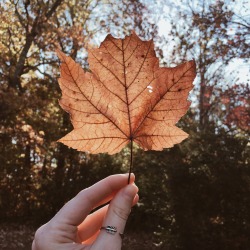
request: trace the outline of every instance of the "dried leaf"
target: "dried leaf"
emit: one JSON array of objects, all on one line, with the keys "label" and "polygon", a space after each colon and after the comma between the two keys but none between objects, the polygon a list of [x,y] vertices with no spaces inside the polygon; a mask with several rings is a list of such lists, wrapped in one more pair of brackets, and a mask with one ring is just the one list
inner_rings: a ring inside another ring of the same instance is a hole
[{"label": "dried leaf", "polygon": [[174,68],[159,68],[159,61],[156,57],[154,49],[153,41],[141,41],[134,33],[124,39],[116,39],[109,35],[99,48],[90,49],[88,59],[91,72],[86,72],[69,57],[58,50],[58,54],[62,62],[61,67],[61,77],[59,81],[62,92],[60,103],[61,107],[70,114],[74,130],[59,140],[66,145],[81,151],[87,151],[94,154],[106,152],[112,154],[119,152],[123,147],[131,141],[136,143],[145,150],[160,150],[171,147],[185,139],[188,135],[174,125],[185,114],[191,103],[187,99],[189,92],[193,87],[192,83],[195,77],[195,61],[190,61]]}]

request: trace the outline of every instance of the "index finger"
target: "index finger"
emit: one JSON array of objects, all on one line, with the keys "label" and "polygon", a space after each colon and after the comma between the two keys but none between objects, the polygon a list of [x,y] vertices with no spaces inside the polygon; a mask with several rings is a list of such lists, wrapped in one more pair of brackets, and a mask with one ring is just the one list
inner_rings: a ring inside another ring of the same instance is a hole
[{"label": "index finger", "polygon": [[[103,201],[107,202],[107,197],[111,197],[112,193],[113,193],[124,187],[128,184],[127,182],[128,178],[128,174],[120,174],[116,175],[112,175],[98,182],[92,186],[81,191],[76,196],[63,206],[63,208],[55,215],[54,220],[70,225],[77,226],[84,220],[94,207],[101,205]],[[132,173],[130,183],[134,182],[135,177]]]}]

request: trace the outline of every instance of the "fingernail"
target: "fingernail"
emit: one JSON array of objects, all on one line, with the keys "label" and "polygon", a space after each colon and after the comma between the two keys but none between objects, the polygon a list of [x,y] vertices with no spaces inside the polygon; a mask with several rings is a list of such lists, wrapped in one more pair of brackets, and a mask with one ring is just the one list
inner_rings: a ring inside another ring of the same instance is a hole
[{"label": "fingernail", "polygon": [[133,173],[131,173],[131,177],[132,175],[135,182],[135,174]]},{"label": "fingernail", "polygon": [[[130,183],[129,184],[133,183],[135,180],[135,175],[136,174],[132,173],[130,175]],[[128,175],[129,177],[129,174]]]},{"label": "fingernail", "polygon": [[137,193],[134,198],[134,201],[137,203],[139,200],[139,195]]}]

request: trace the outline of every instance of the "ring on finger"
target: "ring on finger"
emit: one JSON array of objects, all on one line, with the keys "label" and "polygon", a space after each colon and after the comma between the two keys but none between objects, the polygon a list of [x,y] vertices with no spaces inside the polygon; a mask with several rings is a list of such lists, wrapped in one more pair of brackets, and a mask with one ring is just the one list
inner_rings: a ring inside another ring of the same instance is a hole
[{"label": "ring on finger", "polygon": [[[114,235],[117,233],[117,228],[113,226],[104,226],[100,228],[100,230],[104,230],[108,233]],[[123,233],[119,233],[120,237],[123,239],[124,238],[124,234]]]}]

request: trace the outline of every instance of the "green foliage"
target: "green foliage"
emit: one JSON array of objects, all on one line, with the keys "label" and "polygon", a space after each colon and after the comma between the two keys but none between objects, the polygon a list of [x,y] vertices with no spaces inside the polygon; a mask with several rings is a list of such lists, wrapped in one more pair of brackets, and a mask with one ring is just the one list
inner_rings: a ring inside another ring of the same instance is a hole
[{"label": "green foliage", "polygon": [[192,134],[186,142],[169,150],[149,153],[139,152],[135,163],[142,204],[135,210],[130,226],[134,230],[137,225],[142,225],[149,230],[159,232],[155,237],[156,242],[162,240],[163,249],[224,249],[246,249],[249,245],[248,236],[250,224],[249,210],[250,206],[250,199],[248,195],[250,188],[249,148],[246,138],[238,138],[228,134],[222,129],[216,133],[211,126],[210,129],[201,133]]}]

